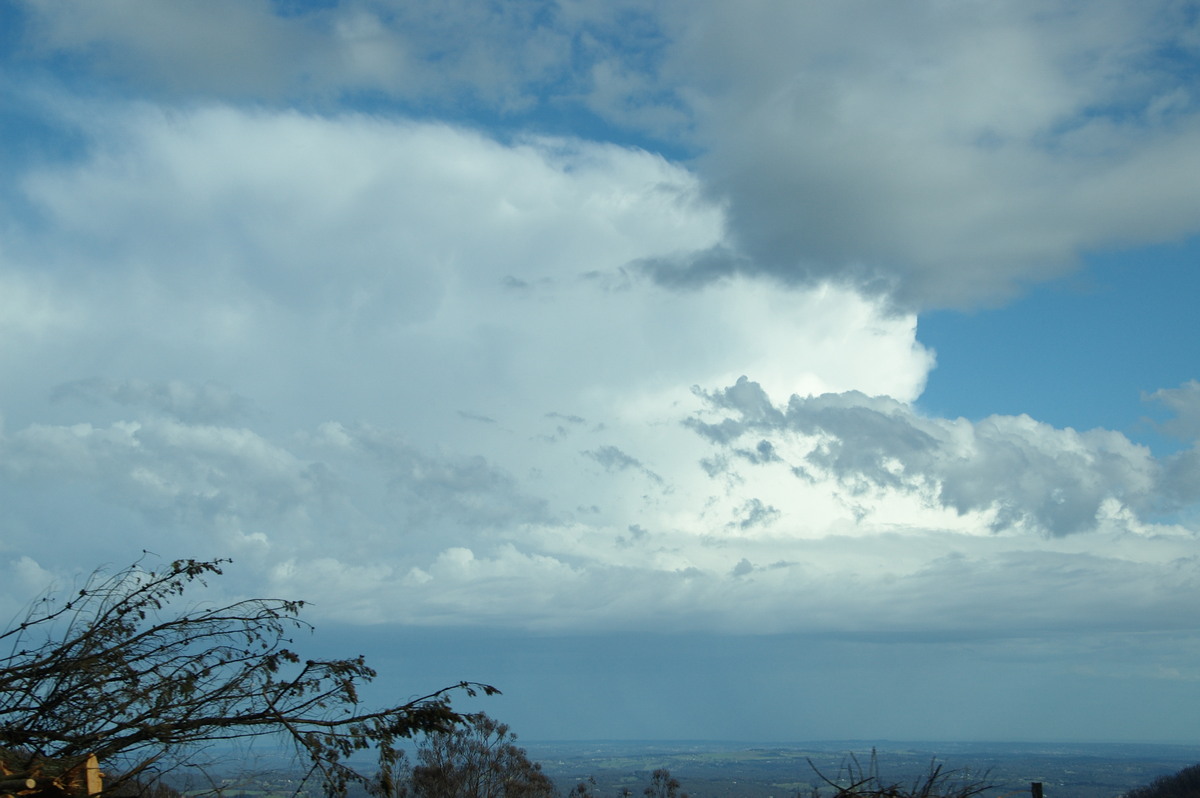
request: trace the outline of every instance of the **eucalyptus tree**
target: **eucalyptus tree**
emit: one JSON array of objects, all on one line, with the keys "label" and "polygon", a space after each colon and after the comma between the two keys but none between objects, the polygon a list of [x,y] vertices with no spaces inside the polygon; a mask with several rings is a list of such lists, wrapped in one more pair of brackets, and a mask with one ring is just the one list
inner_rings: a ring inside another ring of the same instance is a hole
[{"label": "eucalyptus tree", "polygon": [[[399,741],[419,734],[451,732],[467,720],[450,706],[451,694],[497,693],[495,687],[464,681],[418,697],[374,709],[361,705],[358,689],[377,675],[361,656],[339,659],[306,659],[294,650],[293,634],[311,627],[299,617],[305,602],[261,597],[209,605],[192,597],[230,561],[182,559],[151,568],[145,558],[116,573],[97,572],[69,596],[50,592],[31,604],[27,612],[0,636],[8,651],[0,656],[0,743],[10,772],[37,773],[49,763],[75,761],[95,754],[107,774],[105,792],[116,791],[173,769],[199,767],[192,755],[207,744],[271,736],[288,742],[305,762],[306,780],[316,780],[327,794],[340,795],[354,782],[383,793],[389,792]],[[371,773],[362,773],[348,762],[351,756],[373,749],[379,764]]]},{"label": "eucalyptus tree", "polygon": [[517,737],[506,724],[497,721],[482,713],[468,716],[468,722],[447,731],[431,733],[423,736],[417,751],[417,761],[411,770],[410,784],[417,798],[556,798],[556,788],[539,763],[531,761],[524,749],[516,745]]}]

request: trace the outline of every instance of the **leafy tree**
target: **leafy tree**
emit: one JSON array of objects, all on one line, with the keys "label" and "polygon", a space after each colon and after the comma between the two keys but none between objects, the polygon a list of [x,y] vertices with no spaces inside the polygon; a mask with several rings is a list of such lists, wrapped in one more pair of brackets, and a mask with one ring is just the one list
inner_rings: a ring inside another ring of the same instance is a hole
[{"label": "leafy tree", "polygon": [[1194,765],[1183,769],[1174,774],[1160,777],[1156,779],[1149,785],[1132,790],[1126,794],[1126,798],[1193,798],[1200,795],[1200,765]]},{"label": "leafy tree", "polygon": [[643,791],[644,798],[688,798],[688,794],[679,792],[681,786],[679,781],[671,776],[669,770],[661,768],[652,772],[651,783]]},{"label": "leafy tree", "polygon": [[[289,634],[310,627],[298,617],[304,602],[275,599],[248,599],[214,607],[190,601],[190,590],[221,573],[226,560],[203,561],[188,559],[149,569],[142,560],[114,574],[94,573],[84,586],[64,601],[50,593],[33,604],[24,617],[0,636],[12,648],[0,658],[0,747],[8,751],[10,770],[34,772],[48,762],[76,760],[95,753],[109,775],[105,792],[115,792],[170,768],[192,767],[184,757],[205,743],[271,736],[285,738],[310,764],[307,778],[317,778],[328,795],[343,794],[352,782],[388,792],[398,739],[424,732],[446,733],[467,719],[450,708],[449,695],[454,692],[495,694],[495,687],[464,681],[415,699],[373,710],[360,706],[357,689],[377,675],[362,658],[306,660],[292,650]],[[371,749],[378,751],[381,778],[368,779],[345,762],[353,753]]]},{"label": "leafy tree", "polygon": [[417,751],[417,764],[412,768],[411,781],[412,791],[420,798],[554,798],[556,792],[553,782],[542,772],[540,764],[529,761],[525,750],[514,744],[517,738],[507,725],[480,713],[467,716],[468,722],[449,730],[430,733],[423,738]]},{"label": "leafy tree", "polygon": [[[599,798],[598,788],[596,780],[594,776],[590,776],[584,781],[579,781],[569,794],[569,798]],[[624,792],[628,795],[628,789]]]}]

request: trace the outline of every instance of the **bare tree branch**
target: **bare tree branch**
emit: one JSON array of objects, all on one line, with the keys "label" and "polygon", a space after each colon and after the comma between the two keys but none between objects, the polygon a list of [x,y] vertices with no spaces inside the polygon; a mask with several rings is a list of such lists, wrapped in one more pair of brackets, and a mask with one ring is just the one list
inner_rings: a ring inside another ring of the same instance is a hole
[{"label": "bare tree branch", "polygon": [[85,586],[63,603],[50,594],[35,602],[21,621],[0,635],[12,648],[0,658],[0,746],[32,763],[95,754],[114,777],[105,787],[111,790],[152,767],[181,766],[183,754],[204,743],[275,735],[289,740],[310,762],[328,794],[344,793],[348,783],[370,781],[344,763],[353,753],[375,748],[385,765],[396,742],[417,733],[450,731],[466,721],[449,706],[452,692],[495,694],[498,690],[486,684],[461,682],[393,706],[367,710],[359,704],[358,687],[377,676],[362,657],[305,661],[291,649],[290,633],[311,628],[298,617],[304,602],[279,599],[250,599],[221,606],[176,608],[187,590],[204,585],[207,577],[220,575],[227,560],[184,560],[151,569],[142,560],[114,574],[94,573]]}]

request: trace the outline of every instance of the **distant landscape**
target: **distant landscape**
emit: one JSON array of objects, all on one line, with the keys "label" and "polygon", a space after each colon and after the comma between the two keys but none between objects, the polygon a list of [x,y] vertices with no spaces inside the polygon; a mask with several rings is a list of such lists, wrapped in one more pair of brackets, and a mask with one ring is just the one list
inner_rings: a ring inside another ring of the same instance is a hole
[{"label": "distant landscape", "polygon": [[1200,761],[1200,746],[1143,744],[1075,744],[845,741],[763,744],[708,742],[607,742],[521,742],[530,754],[557,783],[562,794],[589,777],[595,779],[597,794],[616,797],[626,788],[639,797],[654,769],[668,768],[691,798],[791,798],[805,795],[821,782],[812,765],[832,779],[843,772],[854,756],[861,767],[869,767],[873,749],[880,774],[888,781],[910,782],[928,770],[934,758],[948,770],[967,771],[973,779],[987,774],[996,787],[987,796],[1028,795],[1031,781],[1043,782],[1046,798],[1116,798],[1128,790]]},{"label": "distant landscape", "polygon": [[[1030,782],[1042,782],[1045,798],[1119,798],[1129,791],[1200,762],[1200,746],[1159,744],[953,742],[835,741],[752,743],[729,741],[625,741],[531,742],[517,741],[555,783],[559,796],[568,796],[581,781],[592,784],[590,794],[603,798],[642,798],[654,770],[667,768],[689,798],[808,798],[818,786],[826,798],[834,793],[813,768],[836,782],[845,777],[848,768],[877,768],[882,781],[908,786],[928,772],[932,762],[975,781],[985,780],[996,786],[981,795],[991,798],[1013,798],[1030,795]],[[224,768],[213,769],[229,798],[282,798],[296,795],[299,782],[294,760],[261,754],[249,778],[231,749]],[[365,798],[366,793],[355,787],[350,795]],[[358,763],[369,768],[368,759]]]}]

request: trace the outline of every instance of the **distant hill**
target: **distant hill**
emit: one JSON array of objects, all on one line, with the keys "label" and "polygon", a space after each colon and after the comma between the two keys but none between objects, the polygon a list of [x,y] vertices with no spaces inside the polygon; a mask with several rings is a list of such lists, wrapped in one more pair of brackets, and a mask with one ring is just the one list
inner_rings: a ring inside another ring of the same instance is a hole
[{"label": "distant hill", "polygon": [[1160,777],[1156,779],[1149,785],[1135,789],[1127,793],[1125,798],[1200,798],[1200,765],[1192,765],[1174,774]]}]

